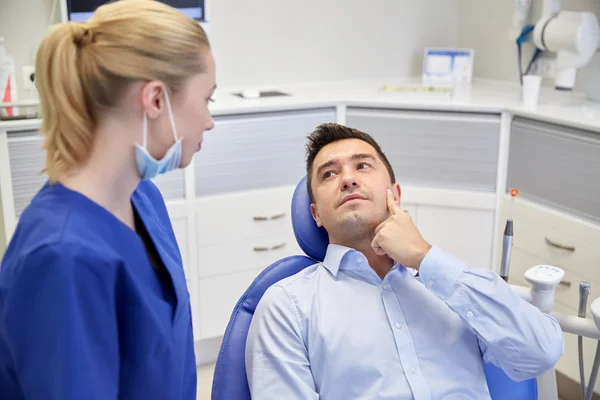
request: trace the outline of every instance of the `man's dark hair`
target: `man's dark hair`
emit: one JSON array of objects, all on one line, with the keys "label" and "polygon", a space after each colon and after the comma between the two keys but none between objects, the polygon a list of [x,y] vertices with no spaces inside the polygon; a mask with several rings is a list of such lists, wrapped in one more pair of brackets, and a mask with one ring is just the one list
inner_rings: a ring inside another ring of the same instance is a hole
[{"label": "man's dark hair", "polygon": [[387,169],[392,183],[395,183],[395,177],[394,172],[387,158],[376,141],[368,134],[353,128],[348,127],[340,124],[332,123],[325,123],[318,126],[308,137],[308,142],[306,146],[307,187],[310,199],[314,204],[314,198],[312,190],[311,181],[313,169],[313,164],[316,157],[322,148],[329,144],[340,140],[349,139],[357,139],[365,141],[374,148]]}]

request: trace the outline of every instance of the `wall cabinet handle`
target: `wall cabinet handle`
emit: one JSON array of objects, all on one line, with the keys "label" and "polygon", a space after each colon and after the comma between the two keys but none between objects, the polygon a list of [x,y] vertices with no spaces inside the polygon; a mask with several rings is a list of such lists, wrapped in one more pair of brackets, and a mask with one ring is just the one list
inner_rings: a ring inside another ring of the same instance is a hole
[{"label": "wall cabinet handle", "polygon": [[568,246],[560,244],[557,243],[551,240],[547,237],[545,237],[545,240],[547,244],[555,248],[571,252],[573,252],[577,249],[576,248],[572,246]]},{"label": "wall cabinet handle", "polygon": [[281,219],[281,218],[285,217],[286,213],[282,213],[280,214],[276,214],[269,217],[267,216],[254,216],[253,219],[255,221],[264,221]]},{"label": "wall cabinet handle", "polygon": [[282,248],[286,246],[286,244],[285,242],[269,247],[257,247],[259,246],[253,247],[253,251],[256,252],[265,252],[277,250]]}]

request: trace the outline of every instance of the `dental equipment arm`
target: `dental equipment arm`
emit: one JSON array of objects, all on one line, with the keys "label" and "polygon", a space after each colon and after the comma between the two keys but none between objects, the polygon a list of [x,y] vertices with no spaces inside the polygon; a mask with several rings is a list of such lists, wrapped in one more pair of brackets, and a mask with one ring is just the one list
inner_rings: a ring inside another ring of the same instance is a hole
[{"label": "dental equipment arm", "polygon": [[[554,298],[554,290],[564,275],[564,271],[554,267],[544,266],[535,266],[525,273],[527,281],[531,284],[531,288],[518,285],[510,285],[513,290],[524,300],[531,303],[546,312],[558,322],[563,332],[598,340],[598,344],[587,388],[582,394],[584,400],[591,400],[594,392],[594,387],[600,367],[600,297],[591,304],[591,309],[594,320],[566,314],[551,310]],[[540,398],[551,400],[558,399],[554,368],[538,378],[538,386],[540,393]],[[580,363],[581,367],[583,353],[579,351]],[[549,267],[551,272],[549,277],[545,272]],[[585,386],[585,380],[582,381]]]},{"label": "dental equipment arm", "polygon": [[533,40],[537,48],[541,50],[557,53],[556,66],[555,89],[560,90],[572,90],[575,84],[576,70],[586,65],[594,55],[600,43],[600,30],[596,16],[590,12],[559,11],[559,12],[543,16],[536,24],[533,33]]},{"label": "dental equipment arm", "polygon": [[[591,400],[593,395],[596,379],[599,371],[600,365],[600,337],[599,340],[596,351],[594,362],[591,373],[588,387],[586,395],[585,400]],[[591,304],[591,310],[596,327],[600,332],[600,298],[598,298]]]}]

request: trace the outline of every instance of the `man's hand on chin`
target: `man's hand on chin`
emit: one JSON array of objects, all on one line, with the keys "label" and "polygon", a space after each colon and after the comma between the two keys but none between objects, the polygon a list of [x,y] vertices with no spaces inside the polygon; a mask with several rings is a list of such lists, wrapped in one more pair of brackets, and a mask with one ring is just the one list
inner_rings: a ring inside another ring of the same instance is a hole
[{"label": "man's hand on chin", "polygon": [[375,236],[371,245],[377,255],[386,255],[398,263],[408,268],[412,268],[418,270],[422,261],[432,246],[426,242],[413,222],[411,216],[403,211],[394,201],[392,192],[389,188],[387,191],[387,205],[390,215],[390,217],[380,224],[375,231]]}]

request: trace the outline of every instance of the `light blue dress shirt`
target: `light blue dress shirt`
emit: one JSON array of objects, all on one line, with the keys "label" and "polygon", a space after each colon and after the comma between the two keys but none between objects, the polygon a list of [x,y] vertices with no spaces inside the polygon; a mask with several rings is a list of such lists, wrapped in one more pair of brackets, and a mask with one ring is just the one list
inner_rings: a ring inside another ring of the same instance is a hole
[{"label": "light blue dress shirt", "polygon": [[381,281],[362,253],[340,245],[329,245],[325,260],[275,284],[266,291],[255,312],[248,335],[246,351],[246,370],[253,399],[319,399],[323,400],[378,399],[478,399],[490,399],[482,364],[484,360],[502,368],[515,381],[539,376],[553,366],[563,354],[563,334],[557,321],[523,300],[492,270],[471,268],[459,259],[434,246],[424,258],[417,277],[415,271],[396,264]]}]

